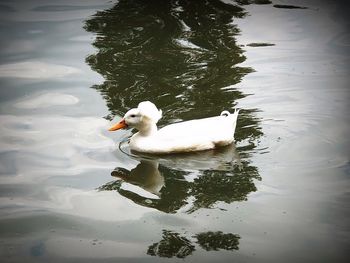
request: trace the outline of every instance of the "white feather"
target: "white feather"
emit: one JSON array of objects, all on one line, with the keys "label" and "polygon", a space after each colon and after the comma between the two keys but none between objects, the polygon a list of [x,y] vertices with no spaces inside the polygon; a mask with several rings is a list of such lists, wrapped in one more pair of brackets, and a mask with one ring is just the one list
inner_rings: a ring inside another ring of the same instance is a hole
[{"label": "white feather", "polygon": [[162,115],[162,111],[157,109],[157,108],[152,102],[148,101],[144,101],[140,103],[139,102],[138,108],[140,112],[142,115],[147,117],[156,123],[161,119]]}]

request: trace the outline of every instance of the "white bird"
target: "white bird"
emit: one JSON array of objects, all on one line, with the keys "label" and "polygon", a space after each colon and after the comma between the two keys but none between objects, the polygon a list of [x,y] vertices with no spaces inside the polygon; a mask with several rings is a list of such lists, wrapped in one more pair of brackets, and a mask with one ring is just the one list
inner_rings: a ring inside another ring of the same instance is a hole
[{"label": "white bird", "polygon": [[217,147],[229,145],[234,141],[234,136],[239,110],[236,109],[232,115],[229,111],[224,111],[218,116],[181,122],[168,125],[158,130],[157,123],[162,116],[162,111],[158,109],[151,101],[140,102],[137,108],[130,109],[125,115],[122,120],[110,128],[109,131],[113,131],[129,127],[137,129],[139,131],[130,138],[130,149],[134,151],[145,153],[164,154],[170,153],[189,152],[213,149]]}]

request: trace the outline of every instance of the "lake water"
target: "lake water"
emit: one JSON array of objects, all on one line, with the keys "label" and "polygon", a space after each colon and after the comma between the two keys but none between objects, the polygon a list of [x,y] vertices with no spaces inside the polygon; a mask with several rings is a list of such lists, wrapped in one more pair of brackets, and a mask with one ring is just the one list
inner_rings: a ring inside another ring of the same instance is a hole
[{"label": "lake water", "polygon": [[[35,1],[1,0],[0,5],[1,36],[0,51],[0,262],[284,262],[347,262],[350,242],[349,193],[350,179],[349,148],[349,48],[350,44],[349,9],[345,1],[295,1],[241,0],[172,1],[132,0],[108,1],[86,0]],[[237,126],[235,145],[211,151],[169,156],[141,156],[130,152],[127,142],[133,131],[107,132],[108,127],[123,116],[126,111],[144,100],[151,100],[164,112],[160,126],[179,121],[218,115],[223,110],[241,109]]]}]

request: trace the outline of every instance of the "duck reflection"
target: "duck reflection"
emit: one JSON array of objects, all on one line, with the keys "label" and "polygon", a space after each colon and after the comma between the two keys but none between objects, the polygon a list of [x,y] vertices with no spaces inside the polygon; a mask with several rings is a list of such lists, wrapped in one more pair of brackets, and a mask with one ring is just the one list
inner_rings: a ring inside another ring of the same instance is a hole
[{"label": "duck reflection", "polygon": [[114,177],[120,178],[124,181],[142,188],[146,191],[160,197],[161,195],[160,191],[164,185],[164,178],[159,171],[158,166],[159,166],[158,162],[151,160],[141,160],[139,164],[133,169],[129,171],[123,168],[117,168],[110,174]]},{"label": "duck reflection", "polygon": [[[245,160],[241,160],[234,145],[215,150],[182,155],[172,155],[160,158],[143,157],[135,168],[129,170],[118,167],[112,171],[112,176],[119,179],[108,183],[98,188],[101,190],[116,190],[123,196],[140,205],[153,208],[168,213],[175,213],[181,209],[188,213],[191,213],[201,208],[213,208],[218,201],[229,203],[236,201],[242,201],[246,200],[248,194],[256,190],[254,179],[260,179],[258,172],[256,167],[252,166]],[[128,187],[125,183],[138,187]],[[143,191],[147,191],[151,195],[146,195]]]},{"label": "duck reflection", "polygon": [[220,231],[216,232],[209,231],[200,233],[195,235],[191,238],[193,241],[175,232],[167,230],[163,230],[162,236],[162,240],[158,242],[154,243],[148,247],[147,254],[153,256],[165,257],[169,258],[174,257],[180,258],[184,258],[192,254],[196,249],[195,244],[197,244],[203,249],[207,251],[216,251],[221,249],[226,250],[238,250],[240,236],[236,234],[228,233],[224,233]]}]

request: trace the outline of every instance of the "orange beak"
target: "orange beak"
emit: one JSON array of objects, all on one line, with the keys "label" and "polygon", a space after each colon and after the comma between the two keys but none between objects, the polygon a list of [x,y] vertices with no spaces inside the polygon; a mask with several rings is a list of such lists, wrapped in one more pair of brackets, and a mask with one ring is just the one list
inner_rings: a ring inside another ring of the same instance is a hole
[{"label": "orange beak", "polygon": [[110,128],[107,130],[111,131],[115,131],[120,129],[127,128],[128,126],[125,121],[125,119],[122,119],[121,121],[114,125]]}]

